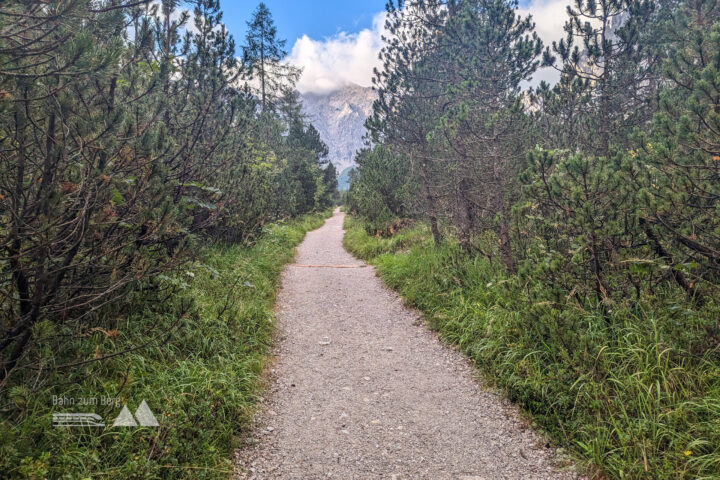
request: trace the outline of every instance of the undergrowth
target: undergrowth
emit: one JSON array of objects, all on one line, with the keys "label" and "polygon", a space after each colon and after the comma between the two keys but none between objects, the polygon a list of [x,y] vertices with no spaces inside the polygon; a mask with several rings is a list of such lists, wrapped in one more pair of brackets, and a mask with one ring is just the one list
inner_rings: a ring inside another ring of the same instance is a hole
[{"label": "undergrowth", "polygon": [[670,285],[645,294],[633,309],[617,308],[608,312],[588,311],[567,302],[563,305],[530,300],[547,287],[543,279],[504,275],[503,269],[484,257],[465,254],[452,241],[435,248],[425,227],[402,231],[391,238],[378,238],[368,235],[361,220],[346,217],[344,246],[353,254],[376,265],[380,276],[411,305],[423,311],[432,327],[447,341],[458,345],[486,375],[488,379],[531,414],[537,427],[546,432],[555,443],[567,448],[592,475],[621,479],[720,479],[720,359],[716,348],[707,348],[708,333],[720,317],[720,306],[711,300],[702,307],[693,306]]},{"label": "undergrowth", "polygon": [[[205,248],[195,261],[172,276],[159,278],[128,298],[129,311],[115,321],[115,329],[93,329],[71,332],[52,332],[48,324],[34,329],[35,341],[41,345],[64,336],[66,345],[62,358],[47,359],[47,369],[56,369],[44,386],[33,385],[31,373],[0,393],[0,478],[49,479],[228,479],[232,471],[231,453],[247,428],[260,391],[260,376],[266,359],[273,329],[273,307],[282,268],[294,257],[294,248],[309,230],[320,227],[327,214],[318,214],[267,227],[262,237],[252,246],[218,245]],[[132,413],[144,399],[158,419],[160,427],[111,427],[124,403]],[[52,427],[52,413],[77,412],[97,413],[104,418],[105,427]],[[144,347],[104,360],[62,369],[63,364],[84,361],[138,346]],[[97,397],[98,405],[82,405],[76,400]],[[118,398],[119,405],[101,405],[102,398]],[[75,399],[75,405],[59,405],[59,399]]]}]

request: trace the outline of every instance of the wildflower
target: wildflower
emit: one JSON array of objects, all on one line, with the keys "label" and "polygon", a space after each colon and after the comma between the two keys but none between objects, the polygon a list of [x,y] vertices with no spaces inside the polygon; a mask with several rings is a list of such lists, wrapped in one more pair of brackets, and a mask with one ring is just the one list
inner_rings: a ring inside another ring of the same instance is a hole
[{"label": "wildflower", "polygon": [[684,455],[688,456],[692,455],[692,451],[688,450],[687,449],[684,453]]}]

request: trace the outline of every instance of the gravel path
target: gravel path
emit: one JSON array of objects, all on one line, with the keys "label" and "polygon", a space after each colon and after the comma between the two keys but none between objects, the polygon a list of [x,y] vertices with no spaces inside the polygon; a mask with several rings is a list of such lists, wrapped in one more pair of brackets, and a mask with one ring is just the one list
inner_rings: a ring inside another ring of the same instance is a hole
[{"label": "gravel path", "polygon": [[249,445],[237,451],[237,479],[434,479],[494,480],[499,479],[579,479],[573,471],[558,469],[558,461],[539,435],[524,427],[516,408],[482,386],[474,376],[473,368],[462,354],[442,344],[423,324],[418,315],[404,307],[398,297],[383,286],[371,268],[345,252],[341,244],[343,213],[336,212],[321,228],[309,233],[298,249],[297,262],[286,269],[277,307],[278,335],[275,362],[271,371],[268,397]]}]

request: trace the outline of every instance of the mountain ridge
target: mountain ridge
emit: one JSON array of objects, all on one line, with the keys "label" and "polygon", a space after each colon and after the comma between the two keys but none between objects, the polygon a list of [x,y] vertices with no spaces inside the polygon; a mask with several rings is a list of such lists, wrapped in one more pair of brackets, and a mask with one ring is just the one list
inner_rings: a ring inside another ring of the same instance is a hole
[{"label": "mountain ridge", "polygon": [[324,93],[309,92],[301,93],[304,113],[319,132],[322,139],[327,145],[329,151],[328,160],[341,172],[354,165],[355,152],[364,146],[365,120],[372,112],[372,106],[376,96],[371,87],[365,87],[352,83],[346,83],[340,88]]}]

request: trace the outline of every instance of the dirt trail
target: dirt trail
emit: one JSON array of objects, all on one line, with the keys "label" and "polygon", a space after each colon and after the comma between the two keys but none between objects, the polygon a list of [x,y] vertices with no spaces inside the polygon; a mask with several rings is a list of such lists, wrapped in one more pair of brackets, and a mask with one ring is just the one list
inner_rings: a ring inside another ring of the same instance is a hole
[{"label": "dirt trail", "polygon": [[473,369],[463,355],[444,345],[420,322],[417,314],[404,307],[398,297],[383,286],[370,267],[355,259],[341,247],[343,214],[337,212],[321,228],[309,233],[298,249],[297,262],[287,268],[278,300],[278,343],[268,399],[250,445],[237,453],[237,479],[434,479],[494,480],[499,479],[578,479],[574,471],[559,471],[553,450],[545,448],[541,437],[522,426],[517,410],[474,378]]}]

